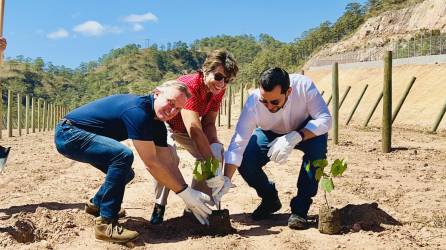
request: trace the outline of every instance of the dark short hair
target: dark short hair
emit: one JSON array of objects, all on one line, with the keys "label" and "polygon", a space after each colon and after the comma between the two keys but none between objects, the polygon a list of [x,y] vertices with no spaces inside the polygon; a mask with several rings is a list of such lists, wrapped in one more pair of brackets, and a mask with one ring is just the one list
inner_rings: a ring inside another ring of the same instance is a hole
[{"label": "dark short hair", "polygon": [[290,83],[289,74],[283,69],[277,67],[275,68],[271,68],[266,70],[261,73],[260,80],[260,84],[261,88],[268,92],[273,90],[276,86],[280,85],[281,87],[281,93],[283,94],[287,92],[290,86]]}]

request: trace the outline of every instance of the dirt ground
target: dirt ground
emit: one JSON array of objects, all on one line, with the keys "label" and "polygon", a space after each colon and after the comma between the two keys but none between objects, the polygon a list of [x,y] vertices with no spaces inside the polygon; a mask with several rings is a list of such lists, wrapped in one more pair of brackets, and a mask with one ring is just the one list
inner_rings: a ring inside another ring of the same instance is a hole
[{"label": "dirt ground", "polygon": [[[93,218],[83,212],[83,203],[95,193],[103,180],[102,173],[88,165],[72,161],[58,154],[53,146],[53,133],[46,132],[2,139],[2,144],[13,147],[6,169],[0,176],[0,212],[11,217],[0,221],[0,248],[9,249],[120,249],[132,248],[171,249],[293,249],[297,248],[304,249],[417,249],[423,247],[430,249],[446,249],[446,134],[444,130],[438,134],[430,134],[419,131],[400,129],[393,129],[393,151],[387,154],[381,153],[381,131],[376,128],[362,129],[350,126],[340,128],[340,144],[336,146],[329,142],[329,159],[344,158],[348,161],[348,168],[343,177],[334,180],[336,188],[328,197],[330,204],[340,208],[350,204],[358,209],[354,219],[362,223],[373,223],[373,227],[357,232],[348,229],[341,235],[321,235],[315,225],[307,230],[297,231],[286,227],[290,212],[289,201],[296,193],[296,182],[302,154],[298,151],[294,151],[285,165],[268,164],[265,169],[270,178],[275,181],[283,204],[283,208],[270,219],[260,222],[251,221],[250,214],[260,202],[253,189],[249,188],[237,173],[234,179],[235,186],[223,199],[222,206],[230,210],[232,226],[238,231],[231,235],[214,237],[201,235],[195,224],[182,217],[184,205],[180,198],[173,194],[169,198],[164,224],[155,227],[148,222],[153,206],[153,181],[138,157],[133,165],[137,176],[127,187],[123,205],[129,215],[122,221],[125,226],[139,231],[142,235],[132,244],[120,245],[95,240],[93,230]],[[189,181],[191,177],[193,159],[187,152],[180,150],[181,170]],[[310,210],[311,218],[316,219],[319,207],[324,205],[323,193],[320,189]],[[233,131],[220,126],[219,135],[227,146]],[[363,219],[363,214],[373,219]],[[378,207],[366,205],[376,203]]]}]

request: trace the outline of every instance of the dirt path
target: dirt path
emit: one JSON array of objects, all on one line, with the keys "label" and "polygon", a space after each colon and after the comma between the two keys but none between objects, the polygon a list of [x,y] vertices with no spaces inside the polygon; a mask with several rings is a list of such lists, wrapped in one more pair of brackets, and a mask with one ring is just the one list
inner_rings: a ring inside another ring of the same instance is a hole
[{"label": "dirt path", "polygon": [[[299,231],[289,229],[286,224],[290,211],[289,202],[296,192],[295,186],[301,154],[297,151],[293,153],[286,165],[267,164],[266,170],[271,179],[275,181],[284,207],[270,219],[259,223],[252,221],[249,215],[260,201],[237,173],[234,180],[237,186],[223,199],[223,207],[230,209],[232,224],[238,233],[222,237],[200,236],[194,224],[181,217],[184,206],[182,201],[174,194],[170,196],[164,224],[160,226],[151,226],[148,221],[153,206],[151,178],[138,157],[135,162],[136,177],[127,187],[123,205],[127,210],[128,216],[124,224],[139,231],[142,235],[130,247],[160,249],[191,249],[196,248],[229,249],[269,249],[273,248],[288,249],[294,248],[309,249],[323,248],[372,249],[417,249],[421,247],[432,249],[446,248],[446,138],[445,134],[433,135],[414,131],[394,129],[393,152],[388,154],[380,154],[380,131],[376,129],[363,130],[351,127],[341,129],[340,146],[329,146],[329,159],[346,158],[350,166],[344,176],[335,181],[336,189],[329,197],[329,201],[338,207],[343,207],[348,204],[366,204],[377,202],[378,210],[364,210],[369,213],[376,213],[381,226],[371,231],[350,232],[337,236],[322,235],[315,228]],[[0,221],[0,247],[8,249],[87,249],[121,249],[129,246],[101,242],[94,239],[92,218],[83,212],[83,202],[93,195],[103,180],[102,174],[89,165],[74,162],[59,155],[54,149],[51,132],[1,140],[2,144],[14,146],[6,171],[1,176],[0,211],[12,217]],[[180,150],[182,172],[190,179],[193,160],[186,152]],[[319,207],[323,205],[323,193],[319,192],[310,211],[310,215],[316,215]],[[219,133],[227,145],[231,131],[221,128]],[[20,234],[15,233],[20,226]]]}]

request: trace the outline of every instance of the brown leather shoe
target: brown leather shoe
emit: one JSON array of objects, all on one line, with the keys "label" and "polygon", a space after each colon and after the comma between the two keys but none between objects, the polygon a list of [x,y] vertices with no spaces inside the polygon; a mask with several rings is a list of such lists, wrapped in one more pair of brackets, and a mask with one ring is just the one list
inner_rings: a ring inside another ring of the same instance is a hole
[{"label": "brown leather shoe", "polygon": [[[88,200],[85,205],[85,212],[96,217],[100,216],[100,209],[96,206],[94,204],[91,200]],[[126,212],[124,208],[121,208],[119,212],[118,213],[118,217],[121,218],[126,216]]]},{"label": "brown leather shoe", "polygon": [[139,236],[138,232],[123,228],[118,222],[117,220],[112,220],[104,218],[100,217],[95,218],[95,227],[94,225],[95,237],[96,239],[101,240],[118,243],[125,243],[131,241],[135,239]]}]

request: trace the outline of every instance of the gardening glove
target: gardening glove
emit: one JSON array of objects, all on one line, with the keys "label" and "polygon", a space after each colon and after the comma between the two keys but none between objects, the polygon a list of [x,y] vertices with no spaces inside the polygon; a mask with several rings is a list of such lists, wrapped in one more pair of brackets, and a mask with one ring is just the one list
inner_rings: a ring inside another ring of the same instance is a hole
[{"label": "gardening glove", "polygon": [[210,197],[207,195],[203,193],[196,190],[192,189],[188,186],[185,190],[177,194],[183,199],[185,203],[187,208],[191,211],[201,224],[205,225],[203,224],[209,225],[208,217],[212,212],[210,208],[205,205],[205,203],[210,201]]},{"label": "gardening glove", "polygon": [[213,143],[210,145],[212,153],[215,159],[219,160],[220,161],[220,165],[218,169],[217,168],[216,176],[221,175],[222,173],[222,165],[223,161],[224,149],[223,144],[219,143]]},{"label": "gardening glove", "polygon": [[302,137],[297,131],[293,131],[289,133],[282,136],[278,137],[266,146],[270,147],[268,152],[267,155],[270,159],[270,160],[275,162],[281,164],[285,163],[291,151],[298,143],[302,141]]},{"label": "gardening glove", "polygon": [[226,176],[220,175],[207,180],[206,179],[206,183],[208,187],[212,189],[212,194],[213,200],[215,204],[219,204],[223,195],[227,193],[232,186],[231,180]]}]

